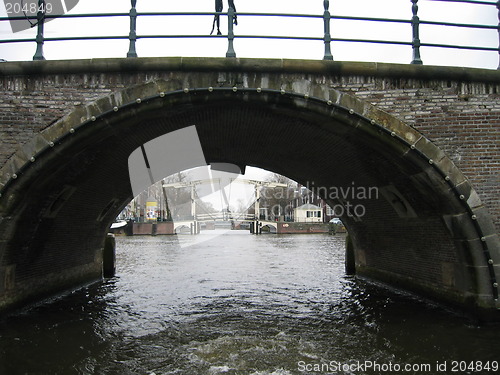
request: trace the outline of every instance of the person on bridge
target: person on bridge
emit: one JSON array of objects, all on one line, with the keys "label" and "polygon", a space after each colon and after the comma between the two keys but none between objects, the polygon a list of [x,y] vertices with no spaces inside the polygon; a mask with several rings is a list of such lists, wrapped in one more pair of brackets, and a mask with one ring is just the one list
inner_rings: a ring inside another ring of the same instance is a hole
[{"label": "person on bridge", "polygon": [[[216,23],[217,25],[217,35],[221,35],[220,26],[220,16],[221,15],[218,14],[214,15],[214,19],[211,33],[209,34],[211,35],[213,34],[215,27]],[[218,13],[222,12],[223,8],[223,0],[215,0],[215,11]],[[230,9],[231,7],[234,11],[236,13],[236,9],[234,4],[234,0],[228,0],[229,6]],[[237,18],[236,14],[235,14],[233,18],[233,22],[236,26],[237,24]]]}]

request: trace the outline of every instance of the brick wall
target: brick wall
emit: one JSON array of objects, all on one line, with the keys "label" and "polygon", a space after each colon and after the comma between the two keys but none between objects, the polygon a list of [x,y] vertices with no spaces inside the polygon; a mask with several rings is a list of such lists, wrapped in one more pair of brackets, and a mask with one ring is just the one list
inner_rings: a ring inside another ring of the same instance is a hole
[{"label": "brick wall", "polygon": [[[348,90],[358,97],[397,117],[418,130],[445,152],[471,182],[492,216],[498,232],[500,229],[500,204],[498,191],[500,186],[500,85],[496,83],[473,82],[465,83],[447,80],[437,81],[390,79],[374,79],[363,77],[349,77],[352,79],[343,79]],[[346,90],[341,87],[335,87],[340,90]]]},{"label": "brick wall", "polygon": [[[314,81],[324,81],[325,86],[351,94],[391,114],[417,129],[444,151],[471,181],[494,219],[495,224],[500,232],[500,204],[497,192],[500,182],[500,84],[494,83],[376,77],[356,75],[330,76],[319,75],[306,77]],[[136,73],[109,73],[14,76],[5,76],[0,79],[0,166],[13,155],[19,147],[40,131],[75,108],[128,87],[156,79],[172,79],[172,72],[140,72]]]},{"label": "brick wall", "polygon": [[[498,199],[500,106],[499,99],[500,83],[489,83],[478,74],[478,80],[409,78],[390,71],[386,74],[360,69],[341,74],[335,68],[329,73],[322,69],[311,69],[304,74],[302,65],[291,73],[284,70],[263,72],[254,67],[248,72],[225,66],[230,60],[221,60],[225,63],[209,69],[205,66],[194,71],[166,66],[161,69],[150,66],[146,69],[111,69],[105,64],[101,71],[83,73],[76,69],[72,72],[59,64],[63,73],[57,73],[57,66],[44,74],[40,71],[0,76],[0,167],[38,133],[75,109],[116,92],[154,80],[165,80],[178,91],[185,87],[236,86],[283,88],[303,93],[323,93],[333,89],[358,97],[404,121],[421,132],[447,154],[470,180],[500,228],[500,208]],[[68,231],[39,246],[46,256],[36,262],[31,258],[38,248],[26,242],[26,255],[9,243],[11,255],[20,259],[0,259],[4,267],[15,267],[16,280],[28,282],[59,270],[91,263],[100,245],[100,231],[106,231],[106,220],[96,223],[96,215],[111,203],[118,195],[124,199],[128,196],[126,163],[113,164],[114,153],[121,153],[122,160],[126,160],[135,140],[122,140],[118,134],[106,151],[97,142],[86,146],[79,155],[72,156],[73,149],[65,149],[64,158],[72,161],[68,167],[73,176],[60,175],[67,187],[76,186],[80,194],[93,199],[72,201],[73,211],[67,203],[65,214],[42,219],[28,214],[23,219],[29,228],[46,223],[47,227],[61,227],[77,213],[86,217],[85,232],[80,233]],[[353,224],[358,236],[353,237],[369,266],[376,267],[379,271],[398,272],[429,284],[443,284],[455,288],[453,278],[460,273],[452,271],[461,261],[452,239],[448,238],[438,207],[428,212],[432,220],[427,220],[426,206],[418,207],[422,217],[410,224],[400,220],[393,208],[381,200],[374,203],[372,220],[363,228],[364,222]],[[336,160],[323,160],[326,153],[331,151],[331,143],[340,145],[344,140],[337,135],[322,135],[321,131],[305,140],[302,122],[289,118],[286,127],[290,139],[283,149],[293,143],[294,150],[307,141],[324,149],[317,152],[313,174],[310,161],[292,153],[287,161],[297,163],[287,170],[291,172],[301,169],[308,179],[311,174],[328,182],[337,161],[361,179],[366,168],[378,167],[383,175],[383,165],[394,165],[394,160],[387,160],[383,150],[374,157],[376,164],[364,163],[369,154],[355,152],[338,154]],[[268,130],[267,137],[274,137],[269,144],[283,142],[283,132],[271,115],[263,110],[261,122],[270,121],[260,127]],[[102,185],[97,192],[94,182],[85,179],[86,166],[99,159],[99,153],[106,154],[107,165],[93,174]],[[220,122],[231,125],[240,121],[249,129],[242,116],[243,111],[227,114],[228,119]],[[78,257],[62,251],[71,240],[83,249]],[[47,193],[40,193],[40,199],[33,199],[33,212],[46,201],[53,202]],[[200,138],[220,131],[216,124],[200,130]],[[274,148],[262,149],[262,158],[273,159]],[[25,233],[18,229],[15,244],[24,244]],[[411,180],[404,180],[398,188],[411,190]],[[397,177],[387,173],[388,182],[398,182]],[[429,241],[436,245],[437,251],[429,251]],[[0,238],[0,255],[6,241]],[[49,235],[48,229],[33,232]],[[261,140],[257,137],[250,141],[260,145]],[[128,127],[129,134],[136,134],[135,128]],[[402,194],[410,198],[413,194],[409,191]],[[197,122],[188,116],[183,121]],[[54,186],[46,191],[59,192]],[[0,217],[6,224],[10,218]],[[255,147],[246,146],[255,154]],[[259,117],[254,108],[251,114]],[[86,241],[77,241],[80,235]],[[46,68],[48,63],[39,65]]]}]

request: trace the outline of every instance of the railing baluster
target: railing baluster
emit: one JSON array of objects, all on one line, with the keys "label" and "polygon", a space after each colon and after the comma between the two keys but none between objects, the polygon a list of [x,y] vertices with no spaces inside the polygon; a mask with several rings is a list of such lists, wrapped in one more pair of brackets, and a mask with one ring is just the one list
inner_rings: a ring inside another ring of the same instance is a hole
[{"label": "railing baluster", "polygon": [[137,0],[131,0],[130,19],[129,45],[129,50],[127,54],[127,57],[137,57],[136,46],[137,35],[136,32],[136,27],[137,13],[136,6]]},{"label": "railing baluster", "polygon": [[330,25],[331,15],[329,11],[329,2],[328,0],[324,0],[324,17],[323,15],[324,21],[324,43],[325,45],[324,60],[333,60],[333,57],[331,51],[331,42]]},{"label": "railing baluster", "polygon": [[413,58],[411,64],[421,64],[423,63],[421,59],[420,52],[420,48],[421,44],[419,36],[419,29],[420,21],[418,15],[418,0],[411,0],[413,4],[412,5],[412,11],[413,15],[412,20],[412,26],[413,34],[412,38]]},{"label": "railing baluster", "polygon": [[233,24],[234,20],[235,12],[234,8],[230,6],[228,10],[228,49],[226,55],[226,57],[230,57],[235,58],[236,54],[234,48],[234,29]]},{"label": "railing baluster", "polygon": [[45,0],[40,0],[38,1],[37,24],[37,34],[36,38],[37,48],[35,53],[32,60],[46,60],[43,54],[44,34],[44,18],[46,9],[45,6]]}]

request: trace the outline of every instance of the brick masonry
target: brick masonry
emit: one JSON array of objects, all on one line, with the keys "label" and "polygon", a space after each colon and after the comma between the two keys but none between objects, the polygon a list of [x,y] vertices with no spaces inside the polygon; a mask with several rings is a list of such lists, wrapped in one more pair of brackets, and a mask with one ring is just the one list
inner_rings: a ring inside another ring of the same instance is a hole
[{"label": "brick masonry", "polygon": [[347,81],[346,85],[353,94],[394,115],[421,132],[446,154],[472,182],[493,217],[497,230],[500,231],[500,202],[498,193],[500,188],[500,84],[493,82],[466,82],[443,80],[372,79],[363,77],[352,77],[357,84]]},{"label": "brick masonry", "polygon": [[[305,61],[164,58],[160,59],[111,59],[85,61],[0,63],[0,189],[16,171],[37,145],[33,140],[44,130],[44,136],[57,136],[57,124],[72,121],[77,124],[102,111],[113,111],[113,101],[134,101],[147,82],[181,92],[185,88],[231,87],[263,88],[296,93],[339,101],[356,111],[374,116],[403,137],[415,137],[409,129],[416,129],[449,157],[471,183],[489,211],[498,232],[500,228],[499,175],[500,153],[500,73],[493,71],[399,65]],[[300,104],[305,110],[282,114],[286,120],[282,121],[264,105],[246,105],[234,102],[228,107],[204,108],[202,96],[199,114],[196,106],[179,117],[166,116],[165,124],[152,119],[135,134],[125,118],[120,118],[126,135],[106,133],[118,157],[126,158],[141,139],[148,140],[181,121],[200,126],[198,132],[213,160],[225,161],[224,157],[246,160],[277,171],[290,172],[289,177],[305,182],[311,178],[330,187],[339,172],[340,183],[349,186],[351,169],[359,183],[393,184],[418,212],[418,217],[403,220],[384,199],[365,202],[368,214],[365,220],[349,222],[357,259],[357,267],[367,275],[428,291],[432,289],[434,296],[448,294],[446,299],[461,303],[470,298],[491,304],[491,280],[477,232],[469,223],[469,214],[456,211],[456,202],[442,202],[450,197],[429,170],[429,163],[409,164],[408,149],[397,156],[386,154],[386,141],[378,133],[340,133],[332,137],[323,131],[322,122],[304,107],[316,108],[313,102]],[[35,191],[37,184],[47,185],[38,198],[26,199],[23,216],[17,217],[11,200],[23,201],[13,194],[0,201],[0,221],[6,229],[0,230],[0,295],[11,292],[18,285],[31,285],[55,272],[94,263],[102,243],[106,224],[131,196],[126,188],[128,175],[123,165],[114,164],[112,150],[99,145],[100,139],[90,132],[93,142],[61,151],[61,156],[51,155],[44,166],[33,165],[51,173],[59,173],[60,184],[42,176],[31,177],[34,185],[25,187],[19,194]],[[497,236],[492,234],[487,221],[479,223],[489,230],[487,237],[496,269],[500,261]],[[260,130],[266,138],[255,136],[249,116],[258,117]],[[67,227],[75,212],[81,217],[80,227]],[[63,173],[50,164],[68,163]],[[446,158],[434,149],[435,155],[446,168]],[[389,114],[376,113],[363,103],[368,103]],[[374,153],[368,147],[373,141],[381,144]],[[305,144],[308,157],[288,150],[302,150]],[[466,191],[474,209],[482,209]],[[269,96],[269,109],[279,99]],[[303,131],[309,120],[314,131]],[[417,149],[430,149],[423,140]],[[401,120],[408,125],[407,129],[392,118]],[[59,213],[55,208],[60,200],[63,206]],[[95,280],[95,267],[88,275]],[[350,121],[339,115],[338,122]],[[397,174],[399,165],[406,175]],[[220,131],[226,137],[213,137]],[[72,242],[78,251],[67,247]],[[90,178],[100,182],[97,188]],[[221,95],[221,103],[228,99]]]},{"label": "brick masonry", "polygon": [[[500,231],[500,202],[497,190],[500,184],[500,82],[485,82],[481,77],[478,82],[446,79],[438,80],[362,75],[358,74],[328,75],[320,74],[316,79],[323,79],[326,85],[339,91],[351,94],[393,115],[421,132],[447,154],[472,183],[490,212],[498,231]],[[131,86],[158,79],[173,79],[172,72],[149,71],[132,73],[117,72],[15,76],[3,75],[0,79],[0,138],[2,142],[0,150],[0,165],[10,158],[19,148],[36,134],[75,108]]]}]

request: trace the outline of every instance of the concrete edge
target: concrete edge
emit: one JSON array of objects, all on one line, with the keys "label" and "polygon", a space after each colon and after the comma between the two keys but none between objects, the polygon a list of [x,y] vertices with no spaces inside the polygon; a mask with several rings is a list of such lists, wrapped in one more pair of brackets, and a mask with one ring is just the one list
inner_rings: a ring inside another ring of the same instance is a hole
[{"label": "concrete edge", "polygon": [[479,82],[500,83],[500,70],[456,67],[382,63],[372,62],[357,62],[314,60],[286,59],[221,58],[187,57],[145,57],[143,58],[109,58],[70,60],[54,60],[7,62],[0,63],[0,76],[13,76],[86,73],[168,71],[221,71],[244,72],[298,73],[342,75],[379,76],[387,77],[410,78],[426,80],[455,80],[469,82]]}]

